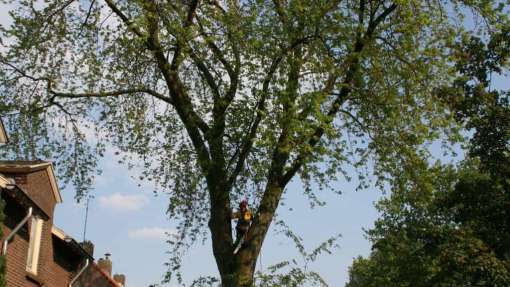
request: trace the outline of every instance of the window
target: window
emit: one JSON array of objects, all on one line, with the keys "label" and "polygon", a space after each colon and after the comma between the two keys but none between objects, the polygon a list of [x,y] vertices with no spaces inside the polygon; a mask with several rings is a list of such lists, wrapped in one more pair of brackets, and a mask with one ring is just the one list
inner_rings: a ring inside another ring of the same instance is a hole
[{"label": "window", "polygon": [[37,269],[39,258],[41,241],[41,237],[43,225],[43,219],[33,216],[32,219],[30,229],[30,237],[28,254],[26,270],[32,274],[37,275]]}]

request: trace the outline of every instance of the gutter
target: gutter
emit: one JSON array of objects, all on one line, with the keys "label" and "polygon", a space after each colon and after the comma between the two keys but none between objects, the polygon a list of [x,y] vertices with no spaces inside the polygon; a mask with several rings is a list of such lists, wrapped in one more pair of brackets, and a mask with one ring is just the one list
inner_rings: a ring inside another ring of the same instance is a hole
[{"label": "gutter", "polygon": [[89,264],[89,259],[86,259],[85,264],[75,277],[73,278],[69,284],[69,287],[73,287],[72,286],[82,274],[88,266]]},{"label": "gutter", "polygon": [[6,238],[3,243],[2,251],[1,255],[6,255],[8,243],[21,228],[28,220],[32,215],[32,207],[29,207],[27,215],[23,218],[23,219],[11,232]]}]

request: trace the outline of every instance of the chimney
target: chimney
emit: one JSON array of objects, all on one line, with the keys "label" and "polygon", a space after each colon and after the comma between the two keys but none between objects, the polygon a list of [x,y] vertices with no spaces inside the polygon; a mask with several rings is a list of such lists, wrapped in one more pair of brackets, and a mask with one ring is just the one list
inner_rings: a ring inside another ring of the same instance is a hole
[{"label": "chimney", "polygon": [[87,240],[80,243],[81,247],[92,257],[94,256],[94,244],[90,241]]},{"label": "chimney", "polygon": [[115,274],[113,277],[114,281],[120,284],[122,286],[120,287],[125,287],[125,275],[123,274]]},{"label": "chimney", "polygon": [[110,259],[108,258],[112,255],[109,253],[107,253],[106,252],[104,260],[103,258],[99,259],[97,264],[99,268],[106,272],[110,277],[112,274],[112,263]]}]

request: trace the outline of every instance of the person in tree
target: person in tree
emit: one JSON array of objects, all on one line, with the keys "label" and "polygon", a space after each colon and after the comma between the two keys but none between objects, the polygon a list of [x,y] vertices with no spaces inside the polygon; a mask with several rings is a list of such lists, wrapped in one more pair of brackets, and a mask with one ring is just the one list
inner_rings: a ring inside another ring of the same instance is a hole
[{"label": "person in tree", "polygon": [[247,200],[242,200],[239,205],[239,209],[237,212],[233,212],[231,216],[232,219],[237,219],[236,232],[236,240],[234,244],[235,247],[234,254],[239,250],[243,243],[245,234],[247,233],[251,225],[252,220],[253,216],[248,206]]}]

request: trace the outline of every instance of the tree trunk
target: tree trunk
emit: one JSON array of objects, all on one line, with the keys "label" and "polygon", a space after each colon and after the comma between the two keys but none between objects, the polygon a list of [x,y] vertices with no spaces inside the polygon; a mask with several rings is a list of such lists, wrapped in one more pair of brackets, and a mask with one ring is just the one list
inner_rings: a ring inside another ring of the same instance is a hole
[{"label": "tree trunk", "polygon": [[[254,274],[256,263],[257,257],[250,256],[248,252],[241,252],[236,255],[231,256],[230,269],[220,273],[221,277],[221,281],[222,287],[252,287],[254,283]],[[218,258],[216,260],[218,263]]]},{"label": "tree trunk", "polygon": [[[256,264],[266,235],[278,204],[283,188],[272,184],[268,184],[265,197],[262,203],[263,208],[259,209],[246,236],[245,242],[242,247],[236,255],[233,254],[234,247],[232,242],[214,242],[215,237],[213,234],[213,243],[214,255],[221,275],[222,287],[250,287],[254,286],[254,276]],[[216,252],[216,250],[222,250],[228,252]]]},{"label": "tree trunk", "polygon": [[[232,254],[235,248],[232,233],[231,211],[227,194],[224,190],[220,191],[221,188],[217,188],[214,193],[213,200],[211,200],[211,217],[209,222],[209,226],[212,237],[212,244],[213,252],[221,279],[222,287],[253,287],[254,274],[256,263],[260,249],[256,247],[251,237],[251,229],[246,236],[246,239],[242,247],[236,255]],[[212,179],[209,183],[213,183]]]}]

